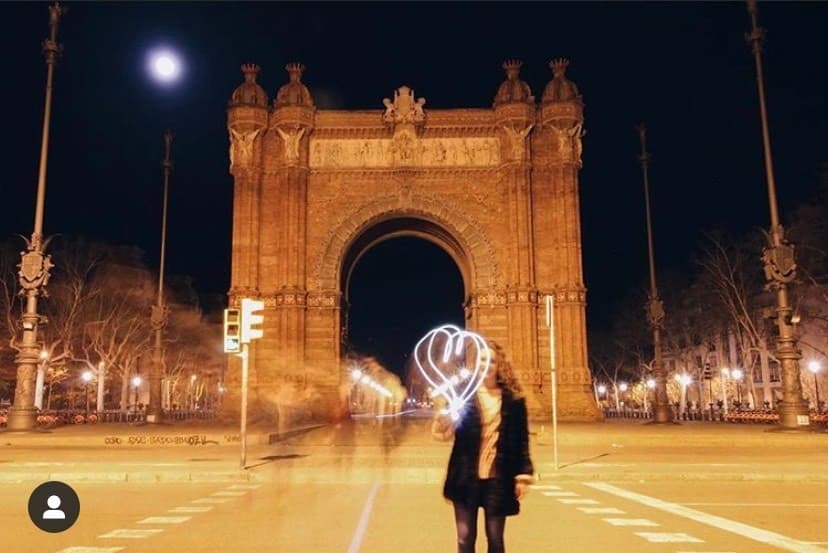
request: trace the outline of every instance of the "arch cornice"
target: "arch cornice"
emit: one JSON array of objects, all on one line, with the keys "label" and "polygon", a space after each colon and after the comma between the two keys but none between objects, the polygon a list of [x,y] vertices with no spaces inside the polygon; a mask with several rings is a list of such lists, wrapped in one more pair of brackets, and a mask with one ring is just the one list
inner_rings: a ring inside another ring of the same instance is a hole
[{"label": "arch cornice", "polygon": [[324,239],[324,245],[316,259],[313,272],[318,290],[337,290],[339,286],[343,260],[352,244],[367,230],[384,221],[399,218],[418,218],[434,224],[448,232],[457,242],[468,260],[471,271],[470,284],[477,290],[499,287],[502,280],[492,244],[485,232],[464,210],[437,196],[425,193],[391,194],[376,198],[340,216]]}]

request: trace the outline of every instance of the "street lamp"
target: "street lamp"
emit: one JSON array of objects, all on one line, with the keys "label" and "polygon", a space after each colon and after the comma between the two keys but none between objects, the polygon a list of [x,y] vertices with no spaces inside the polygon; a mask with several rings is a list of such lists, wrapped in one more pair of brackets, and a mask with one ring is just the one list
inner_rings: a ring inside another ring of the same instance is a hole
[{"label": "street lamp", "polygon": [[740,410],[742,407],[742,402],[741,381],[744,375],[743,370],[736,368],[731,370],[730,375],[736,382],[737,396]]},{"label": "street lamp", "polygon": [[821,367],[818,361],[811,361],[808,366],[809,371],[812,373],[814,378],[815,394],[816,404],[815,406],[817,414],[821,412],[820,405],[820,401],[817,375]]},{"label": "street lamp", "polygon": [[50,35],[43,43],[43,52],[45,56],[47,69],[46,87],[34,225],[33,231],[30,239],[26,241],[27,249],[21,255],[19,278],[22,293],[25,297],[25,308],[21,316],[21,325],[23,332],[20,349],[16,359],[17,369],[14,405],[10,408],[7,421],[7,429],[20,431],[33,430],[36,426],[35,387],[38,356],[37,337],[37,328],[41,321],[37,308],[37,297],[44,293],[49,279],[52,266],[50,256],[44,253],[49,240],[43,240],[43,227],[48,149],[54,67],[63,47],[57,43],[57,34],[59,18],[66,11],[57,2],[49,7],[50,17]]},{"label": "street lamp", "polygon": [[81,377],[84,382],[85,386],[85,404],[86,402],[85,415],[87,419],[89,416],[90,401],[89,396],[89,383],[93,377],[92,371],[87,370],[82,373]]},{"label": "street lamp", "polygon": [[728,403],[727,390],[727,384],[726,380],[730,375],[730,370],[727,368],[721,368],[721,391],[723,410],[724,414],[727,415],[729,411]]},{"label": "street lamp", "polygon": [[171,146],[173,135],[169,129],[164,132],[165,156],[162,162],[163,176],[163,200],[160,257],[157,297],[156,305],[152,306],[151,319],[151,324],[155,334],[154,339],[153,358],[149,380],[149,399],[146,419],[146,423],[161,423],[163,418],[163,411],[161,406],[162,386],[162,380],[163,330],[167,322],[167,309],[164,304],[163,290],[164,278],[165,251],[169,176],[172,168],[171,153]]},{"label": "street lamp", "polygon": [[764,157],[771,221],[770,233],[766,233],[769,245],[764,248],[762,257],[767,289],[776,291],[776,308],[778,332],[775,355],[781,364],[782,398],[778,403],[779,421],[783,428],[792,429],[810,426],[808,406],[803,396],[800,376],[798,340],[794,334],[792,320],[792,308],[789,303],[787,287],[796,278],[796,265],[794,247],[785,237],[779,218],[764,88],[761,46],[764,36],[764,30],[758,26],[757,0],[747,0],[748,11],[751,21],[751,32],[746,34],[746,38],[751,44],[755,62],[760,111]]},{"label": "street lamp", "polygon": [[137,416],[138,406],[137,408],[138,400],[138,389],[142,382],[142,378],[138,375],[132,376],[131,382],[133,386],[134,392],[133,411]]},{"label": "street lamp", "polygon": [[646,127],[642,124],[638,126],[642,152],[639,158],[642,169],[644,187],[648,245],[650,291],[646,310],[653,336],[654,359],[653,364],[653,376],[656,384],[654,396],[654,409],[652,423],[668,423],[673,422],[673,414],[669,404],[667,393],[667,379],[664,367],[661,348],[661,328],[665,314],[663,303],[659,298],[656,283],[651,217],[650,210],[648,173],[649,155],[646,149]]}]

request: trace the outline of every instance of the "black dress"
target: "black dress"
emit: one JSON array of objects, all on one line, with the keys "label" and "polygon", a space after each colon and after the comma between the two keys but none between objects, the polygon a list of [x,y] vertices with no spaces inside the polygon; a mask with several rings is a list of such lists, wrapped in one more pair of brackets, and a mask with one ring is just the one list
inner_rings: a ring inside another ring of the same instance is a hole
[{"label": "black dress", "polygon": [[487,487],[487,492],[482,498],[478,467],[481,438],[481,419],[479,403],[477,399],[468,403],[457,425],[443,492],[445,498],[457,503],[471,507],[483,506],[489,513],[498,516],[508,516],[518,514],[520,505],[514,494],[516,476],[520,474],[533,475],[534,470],[529,451],[526,400],[515,398],[505,388],[502,392],[501,420],[494,462],[494,484]]}]

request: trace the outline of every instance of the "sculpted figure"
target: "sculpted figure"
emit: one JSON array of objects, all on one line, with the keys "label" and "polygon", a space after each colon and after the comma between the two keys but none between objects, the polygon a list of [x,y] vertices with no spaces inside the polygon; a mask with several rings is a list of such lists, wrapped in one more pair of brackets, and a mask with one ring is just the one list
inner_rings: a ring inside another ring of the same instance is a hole
[{"label": "sculpted figure", "polygon": [[300,128],[294,131],[287,131],[277,127],[277,131],[285,143],[285,158],[288,163],[296,163],[299,159],[299,147],[301,139],[305,132],[305,128]]},{"label": "sculpted figure", "polygon": [[235,166],[237,162],[242,165],[247,165],[252,161],[253,146],[255,139],[261,131],[260,129],[246,133],[242,133],[230,128],[231,139],[230,152],[229,150],[231,167]]}]

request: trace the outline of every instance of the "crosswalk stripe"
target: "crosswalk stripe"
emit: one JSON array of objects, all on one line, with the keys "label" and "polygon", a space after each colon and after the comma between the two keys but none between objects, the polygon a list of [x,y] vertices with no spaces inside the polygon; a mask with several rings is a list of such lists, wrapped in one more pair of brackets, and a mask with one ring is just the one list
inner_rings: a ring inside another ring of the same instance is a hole
[{"label": "crosswalk stripe", "polygon": [[636,532],[635,534],[644,538],[651,542],[656,543],[692,542],[693,543],[702,543],[705,541],[683,533],[660,533]]},{"label": "crosswalk stripe", "polygon": [[98,536],[98,538],[147,538],[162,532],[162,529],[117,529]]},{"label": "crosswalk stripe", "polygon": [[594,505],[599,504],[599,501],[594,500],[590,499],[576,499],[562,498],[558,498],[558,501],[564,504],[582,504],[586,505],[587,504]]},{"label": "crosswalk stripe", "polygon": [[249,492],[245,491],[220,491],[211,494],[211,496],[220,497],[238,497],[246,495]]},{"label": "crosswalk stripe", "polygon": [[188,521],[193,517],[187,516],[154,516],[152,517],[148,517],[144,519],[137,522],[139,524],[179,524]]},{"label": "crosswalk stripe", "polygon": [[191,501],[193,503],[201,503],[220,504],[229,502],[231,500],[228,498],[218,498],[211,497],[207,498],[202,498]]},{"label": "crosswalk stripe", "polygon": [[562,489],[559,486],[555,485],[540,485],[534,484],[536,485],[529,485],[530,489],[535,490],[558,490]]},{"label": "crosswalk stripe", "polygon": [[233,485],[226,488],[228,490],[254,490],[260,488],[262,484],[236,484],[238,485]]},{"label": "crosswalk stripe", "polygon": [[691,509],[682,505],[661,500],[601,482],[592,482],[585,485],[668,513],[679,516],[713,527],[794,553],[828,553],[826,549],[780,534],[752,526],[722,517]]},{"label": "crosswalk stripe", "polygon": [[169,509],[168,512],[189,513],[201,513],[206,512],[212,509],[212,506],[180,506],[173,509]]},{"label": "crosswalk stripe", "polygon": [[625,512],[617,508],[611,507],[578,507],[577,509],[587,514],[626,514]]},{"label": "crosswalk stripe", "polygon": [[578,497],[579,494],[574,492],[556,491],[542,491],[542,495],[550,497]]},{"label": "crosswalk stripe", "polygon": [[118,551],[122,551],[125,547],[97,547],[75,546],[70,546],[72,547],[64,548],[56,553],[117,553]]},{"label": "crosswalk stripe", "polygon": [[643,519],[611,518],[604,518],[603,520],[614,526],[647,526],[651,527],[660,526],[654,522],[647,519]]}]

